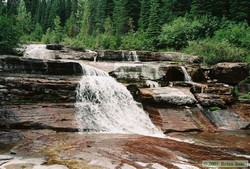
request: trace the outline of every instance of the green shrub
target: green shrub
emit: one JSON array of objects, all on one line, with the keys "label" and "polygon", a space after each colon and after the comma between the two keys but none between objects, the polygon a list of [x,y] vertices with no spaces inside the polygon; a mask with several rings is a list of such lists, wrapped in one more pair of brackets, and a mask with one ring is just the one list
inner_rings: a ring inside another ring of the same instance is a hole
[{"label": "green shrub", "polygon": [[212,38],[216,41],[221,42],[225,41],[237,47],[246,48],[246,49],[250,49],[250,27],[246,24],[248,23],[237,23],[229,22],[228,25],[219,30],[215,32],[215,36]]},{"label": "green shrub", "polygon": [[205,16],[199,19],[189,19],[186,17],[180,17],[174,20],[173,22],[165,24],[159,37],[159,42],[161,47],[169,48],[173,48],[174,49],[179,50],[188,46],[188,41],[193,40],[195,40],[203,38],[212,36],[217,28],[218,30],[218,22],[216,19],[207,17],[208,16]]},{"label": "green shrub", "polygon": [[192,54],[201,56],[203,58],[203,62],[210,65],[215,64],[221,62],[244,62],[249,54],[245,49],[239,48],[232,45],[225,41],[223,42],[217,42],[211,39],[205,39],[207,40],[199,41],[193,41],[189,42],[189,47],[183,50],[184,52]]},{"label": "green shrub", "polygon": [[120,48],[124,49],[133,50],[148,50],[150,48],[149,44],[149,40],[147,38],[147,33],[142,31],[138,31],[136,32],[130,32],[126,35],[122,37],[122,40]]}]

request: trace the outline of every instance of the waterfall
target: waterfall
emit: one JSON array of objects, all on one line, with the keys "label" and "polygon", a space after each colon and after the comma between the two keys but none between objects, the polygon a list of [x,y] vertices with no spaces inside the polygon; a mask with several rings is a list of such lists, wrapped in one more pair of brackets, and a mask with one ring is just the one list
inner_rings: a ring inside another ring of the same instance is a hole
[{"label": "waterfall", "polygon": [[131,51],[131,56],[133,61],[138,62],[139,62],[139,59],[136,51]]},{"label": "waterfall", "polygon": [[192,82],[192,78],[191,77],[188,73],[185,67],[184,66],[180,66],[184,74],[184,80],[187,82]]},{"label": "waterfall", "polygon": [[158,87],[160,87],[159,83],[155,82],[156,81],[147,80],[145,81],[147,86],[151,88]]},{"label": "waterfall", "polygon": [[119,83],[105,72],[101,70],[82,64],[82,68],[84,74],[80,82],[80,84],[77,90],[77,101],[75,105],[76,109],[76,119],[78,123],[80,131],[88,130],[96,132],[119,133],[135,133],[145,135],[150,135],[163,136],[162,132],[154,126],[149,117],[137,104],[133,99],[132,96],[126,88],[126,87]]}]

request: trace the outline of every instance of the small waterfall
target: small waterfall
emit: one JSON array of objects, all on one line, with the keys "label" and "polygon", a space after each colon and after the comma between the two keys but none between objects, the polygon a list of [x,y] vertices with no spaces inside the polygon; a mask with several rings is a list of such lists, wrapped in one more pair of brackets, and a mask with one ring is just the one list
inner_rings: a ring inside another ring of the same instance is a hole
[{"label": "small waterfall", "polygon": [[163,136],[162,132],[155,127],[151,121],[148,115],[141,109],[133,99],[132,96],[126,88],[126,87],[118,83],[104,71],[82,64],[82,68],[84,74],[80,82],[79,88],[77,90],[77,101],[75,105],[76,109],[76,118],[78,122],[81,131],[87,130],[96,132],[119,133],[135,133],[144,135],[148,135]]},{"label": "small waterfall", "polygon": [[132,61],[139,62],[139,59],[136,51],[132,51],[130,52],[132,59]]},{"label": "small waterfall", "polygon": [[192,78],[191,77],[188,73],[185,67],[184,66],[180,66],[184,74],[184,80],[187,82],[192,82]]},{"label": "small waterfall", "polygon": [[159,87],[159,83],[155,82],[156,81],[146,80],[146,85],[151,88],[158,87]]}]

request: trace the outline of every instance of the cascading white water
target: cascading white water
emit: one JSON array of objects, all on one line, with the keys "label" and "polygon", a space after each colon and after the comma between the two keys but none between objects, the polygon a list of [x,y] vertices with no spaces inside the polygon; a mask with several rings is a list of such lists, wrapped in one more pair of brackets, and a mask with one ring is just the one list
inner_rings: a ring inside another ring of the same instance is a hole
[{"label": "cascading white water", "polygon": [[145,81],[147,86],[151,88],[160,87],[159,83],[155,82],[156,81],[147,80]]},{"label": "cascading white water", "polygon": [[184,78],[186,79],[183,79],[187,82],[192,82],[192,78],[191,77],[188,73],[185,67],[183,66],[181,66],[181,68],[184,74]]},{"label": "cascading white water", "polygon": [[81,80],[79,87],[77,91],[77,101],[75,105],[76,109],[76,118],[78,122],[81,131],[87,130],[96,132],[119,133],[135,133],[144,135],[148,135],[163,136],[162,132],[154,126],[149,117],[137,104],[133,99],[131,95],[127,89],[122,85],[118,83],[104,71],[82,64],[84,75]]},{"label": "cascading white water", "polygon": [[132,60],[136,62],[139,62],[139,59],[136,51],[132,51],[130,52],[131,54]]}]

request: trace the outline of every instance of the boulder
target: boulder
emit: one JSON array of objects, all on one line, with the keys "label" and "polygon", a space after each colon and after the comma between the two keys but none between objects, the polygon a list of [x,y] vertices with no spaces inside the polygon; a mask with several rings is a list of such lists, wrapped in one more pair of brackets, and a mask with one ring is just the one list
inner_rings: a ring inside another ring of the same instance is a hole
[{"label": "boulder", "polygon": [[192,93],[186,88],[179,88],[163,87],[160,87],[156,88],[141,88],[140,91],[140,98],[143,104],[146,105],[150,105],[155,104],[163,106],[174,105],[178,106],[183,105],[193,105],[197,102]]},{"label": "boulder", "polygon": [[234,63],[222,62],[224,63],[219,63],[213,66],[212,67],[210,71],[209,76],[212,79],[217,79],[219,83],[220,82],[223,83],[232,84],[234,85],[245,79],[249,76],[249,72],[250,68],[248,63]]},{"label": "boulder", "polygon": [[33,74],[57,75],[81,75],[82,73],[82,68],[80,64],[79,63],[70,61],[68,62],[56,60],[43,60],[39,59],[25,58],[14,56],[1,56],[0,59],[0,72],[16,73]]}]

